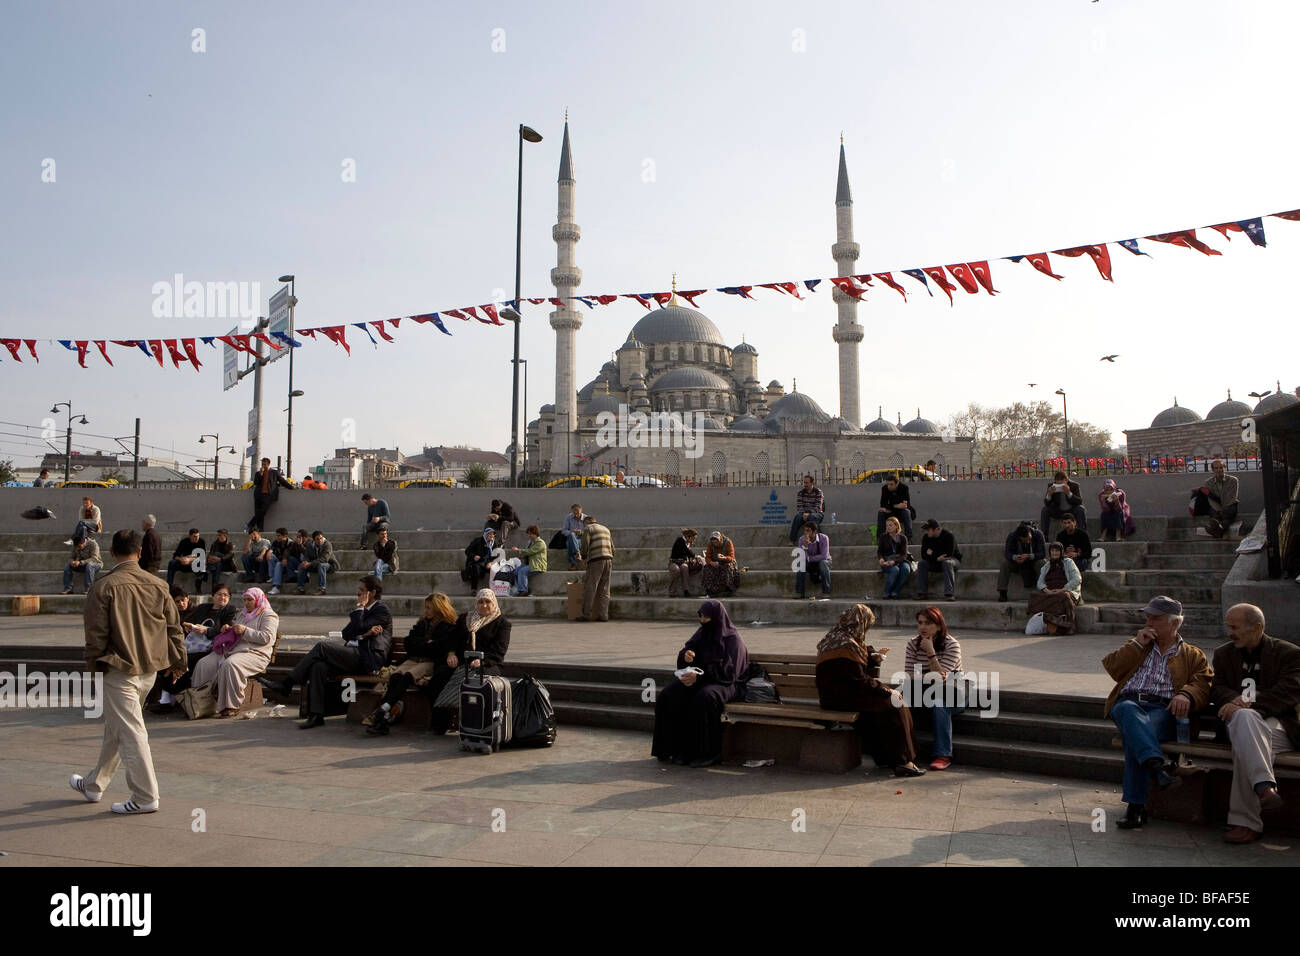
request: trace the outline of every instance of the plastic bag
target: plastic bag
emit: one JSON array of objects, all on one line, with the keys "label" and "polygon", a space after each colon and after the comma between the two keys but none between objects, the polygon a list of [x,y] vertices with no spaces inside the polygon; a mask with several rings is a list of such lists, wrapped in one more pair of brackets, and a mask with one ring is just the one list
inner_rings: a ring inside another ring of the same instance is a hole
[{"label": "plastic bag", "polygon": [[557,731],[555,712],[548,692],[544,685],[534,677],[528,675],[512,681],[513,730],[508,747],[549,747],[554,743]]},{"label": "plastic bag", "polygon": [[1025,635],[1043,635],[1048,633],[1048,629],[1045,621],[1043,612],[1038,612],[1028,619],[1025,630]]}]

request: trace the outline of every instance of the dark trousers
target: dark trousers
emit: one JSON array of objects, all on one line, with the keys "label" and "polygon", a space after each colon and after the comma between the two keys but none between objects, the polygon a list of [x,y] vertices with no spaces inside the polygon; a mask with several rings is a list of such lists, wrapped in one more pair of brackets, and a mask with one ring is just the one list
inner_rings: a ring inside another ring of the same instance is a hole
[{"label": "dark trousers", "polygon": [[160,691],[165,691],[173,695],[178,694],[191,686],[191,679],[196,663],[211,652],[196,652],[187,654],[187,672],[179,678],[172,679],[168,671],[160,671],[155,685]]},{"label": "dark trousers", "polygon": [[805,518],[803,512],[796,512],[796,513],[791,525],[789,537],[791,544],[796,544],[803,534],[803,528],[805,524],[811,522],[816,524],[820,530],[824,517],[824,513],[820,512],[811,512]]},{"label": "dark trousers", "polygon": [[256,528],[260,531],[264,530],[264,526],[267,514],[274,502],[273,498],[269,495],[264,496],[258,493],[254,493],[254,514],[247,524],[246,530],[250,531]]},{"label": "dark trousers", "polygon": [[1039,572],[1043,562],[1039,560],[1032,559],[1018,564],[1008,561],[1004,557],[999,570],[997,590],[1001,592],[1007,591],[1010,578],[1014,573],[1022,578],[1025,588],[1029,590],[1036,590]]},{"label": "dark trousers", "polygon": [[326,683],[329,677],[337,675],[364,673],[358,649],[331,642],[319,642],[291,670],[288,678],[291,683],[304,685],[308,694],[308,714],[325,714],[325,701]]}]

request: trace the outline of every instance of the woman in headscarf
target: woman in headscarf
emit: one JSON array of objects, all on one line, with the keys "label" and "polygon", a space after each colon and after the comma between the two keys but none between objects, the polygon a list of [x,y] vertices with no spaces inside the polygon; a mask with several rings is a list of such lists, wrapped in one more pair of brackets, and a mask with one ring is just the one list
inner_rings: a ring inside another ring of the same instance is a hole
[{"label": "woman in headscarf", "polygon": [[829,710],[857,711],[860,715],[854,726],[860,738],[863,752],[869,753],[878,766],[892,766],[895,776],[921,776],[926,771],[916,766],[912,716],[899,693],[879,680],[879,665],[888,649],[878,651],[866,643],[866,634],[876,619],[867,604],[857,604],[842,613],[839,620],[817,645],[815,679],[821,706]]},{"label": "woman in headscarf", "polygon": [[1030,595],[1028,606],[1029,617],[1042,611],[1050,633],[1063,634],[1073,633],[1075,617],[1074,608],[1082,601],[1081,592],[1082,577],[1073,560],[1065,556],[1063,546],[1058,542],[1051,542],[1048,547],[1047,559],[1040,570],[1037,591]]},{"label": "woman in headscarf", "polygon": [[706,551],[702,582],[707,595],[712,598],[722,595],[729,596],[735,592],[739,583],[739,575],[733,542],[718,531],[714,531],[711,535]]},{"label": "woman in headscarf", "polygon": [[[933,741],[929,770],[946,770],[952,763],[952,718],[965,709],[965,693],[957,694],[956,683],[963,680],[961,650],[958,641],[949,634],[942,611],[931,605],[916,614],[918,633],[906,644],[904,670],[911,685],[906,696],[917,706],[925,706],[933,718]],[[926,688],[938,681],[939,691],[931,691],[927,702]],[[946,706],[951,701],[955,706]]]},{"label": "woman in headscarf", "polygon": [[749,666],[747,649],[721,601],[708,600],[698,610],[700,625],[679,653],[676,662],[678,674],[657,696],[651,754],[661,761],[702,767],[721,762],[722,744],[721,717],[725,704],[741,695]]},{"label": "woman in headscarf", "polygon": [[1100,518],[1102,530],[1101,541],[1111,540],[1121,541],[1135,532],[1136,528],[1124,491],[1118,488],[1114,479],[1106,479],[1099,494],[1100,510]]},{"label": "woman in headscarf", "polygon": [[903,533],[902,525],[897,518],[892,516],[885,521],[885,534],[880,537],[878,545],[878,560],[881,574],[885,576],[884,599],[900,598],[903,587],[911,573],[914,561],[909,549],[909,540]]},{"label": "woman in headscarf", "polygon": [[216,703],[219,717],[228,718],[237,714],[243,705],[248,679],[266,671],[278,631],[278,615],[271,607],[263,589],[252,587],[243,593],[244,610],[213,639],[212,652],[197,662],[192,678],[192,686],[200,687],[216,679]]},{"label": "woman in headscarf", "polygon": [[472,594],[480,590],[489,580],[490,574],[489,567],[492,561],[492,553],[496,548],[496,532],[492,527],[486,527],[481,536],[470,543],[465,550],[467,556],[465,569],[462,573],[462,579],[468,583]]},{"label": "woman in headscarf", "polygon": [[433,592],[425,598],[422,615],[411,629],[405,640],[405,658],[388,679],[386,693],[379,707],[361,722],[370,735],[387,735],[391,724],[399,722],[404,708],[404,698],[407,690],[413,686],[424,688],[435,699],[459,663],[464,650],[457,615],[449,598],[441,592]]},{"label": "woman in headscarf", "polygon": [[670,574],[669,597],[674,596],[679,587],[683,596],[690,597],[689,583],[691,576],[700,573],[703,567],[703,558],[694,552],[693,547],[699,533],[694,528],[684,528],[674,544],[671,552],[668,569]]},{"label": "woman in headscarf", "polygon": [[[431,692],[432,709],[431,726],[435,733],[444,733],[450,728],[459,708],[459,696],[454,696],[454,704],[437,706],[438,695],[445,690],[444,697],[452,693],[447,684],[461,685],[471,668],[481,669],[482,674],[500,676],[500,668],[509,646],[513,623],[502,614],[495,593],[489,588],[478,590],[474,607],[456,620],[456,646],[462,649],[460,665],[443,678],[437,690]],[[484,659],[464,661],[468,651],[481,651]]]}]

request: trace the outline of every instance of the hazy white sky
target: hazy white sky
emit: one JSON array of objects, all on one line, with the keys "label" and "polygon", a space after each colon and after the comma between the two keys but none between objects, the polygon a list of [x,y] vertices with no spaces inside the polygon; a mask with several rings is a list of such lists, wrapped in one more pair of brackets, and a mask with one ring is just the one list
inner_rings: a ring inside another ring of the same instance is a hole
[{"label": "hazy white sky", "polygon": [[[883,288],[862,306],[862,416],[943,418],[970,401],[999,405],[1067,388],[1072,416],[1119,430],[1143,426],[1174,399],[1202,413],[1225,395],[1296,384],[1297,324],[1289,284],[1300,248],[1300,222],[1265,219],[1268,249],[1201,231],[1222,258],[1150,242],[1141,260],[1112,245],[1115,283],[1101,281],[1090,260],[1054,258],[1061,283],[998,257],[1193,227],[1297,208],[1294,48],[1300,10],[1294,3],[1195,0],[809,3],[318,3],[37,3],[6,7],[0,31],[0,335],[58,339],[222,335],[228,320],[153,318],[153,283],[172,279],[260,282],[269,297],[280,273],[296,273],[301,327],[365,321],[508,298],[514,275],[516,124],[526,122],[546,137],[524,151],[523,294],[548,296],[563,110],[570,109],[584,293],[640,291],[708,287],[831,275],[838,136],[845,134],[862,273],[990,258],[998,296],[928,297],[908,278],[909,302]],[[450,339],[430,327],[402,328],[377,349],[351,329],[352,358],[321,340],[296,355],[295,473],[331,454],[349,418],[363,447],[466,443],[502,450],[509,441],[511,330],[452,321]],[[40,364],[0,358],[4,421],[39,424],[53,402],[71,399],[98,435],[126,435],[140,415],[145,440],[193,463],[204,431],[242,447],[252,381],[222,393],[220,351],[200,347],[204,370],[160,368],[140,353],[110,347],[116,368],[45,343]],[[760,289],[753,303],[711,292],[698,302],[734,346],[743,336],[760,350],[759,376],[797,384],[832,414],[839,410],[833,304],[826,286],[804,306]],[[644,311],[625,300],[586,315],[578,340],[579,386],[592,378]],[[526,308],[522,355],[530,361],[526,421],[553,398],[554,340],[546,307]],[[282,454],[287,362],[269,372],[263,448]],[[37,436],[0,438],[0,454],[26,464],[45,447]],[[57,181],[41,182],[44,159],[56,160]],[[206,52],[191,51],[194,28],[206,31]],[[355,183],[341,179],[344,161],[355,161]]]}]

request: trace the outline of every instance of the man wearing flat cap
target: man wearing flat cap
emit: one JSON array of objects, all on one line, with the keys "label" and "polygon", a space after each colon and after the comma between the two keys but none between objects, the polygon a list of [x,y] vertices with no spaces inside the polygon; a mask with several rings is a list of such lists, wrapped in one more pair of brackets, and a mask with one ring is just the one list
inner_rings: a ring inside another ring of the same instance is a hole
[{"label": "man wearing flat cap", "polygon": [[1103,666],[1116,683],[1107,700],[1103,716],[1108,716],[1122,733],[1125,758],[1122,796],[1127,805],[1126,815],[1116,824],[1123,829],[1139,829],[1147,820],[1147,798],[1151,782],[1163,790],[1182,782],[1166,770],[1161,743],[1175,738],[1177,721],[1204,707],[1209,699],[1212,672],[1204,652],[1183,640],[1179,632],[1183,619],[1182,604],[1163,594],[1150,600],[1143,610],[1147,623],[1135,637],[1103,659]]}]

